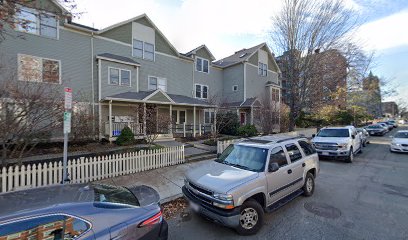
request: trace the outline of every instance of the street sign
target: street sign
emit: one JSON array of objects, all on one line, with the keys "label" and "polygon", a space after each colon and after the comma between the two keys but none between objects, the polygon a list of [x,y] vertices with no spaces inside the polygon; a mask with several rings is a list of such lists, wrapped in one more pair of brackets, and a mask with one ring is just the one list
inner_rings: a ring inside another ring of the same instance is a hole
[{"label": "street sign", "polygon": [[72,89],[70,88],[64,88],[65,96],[65,105],[64,105],[66,110],[68,110],[72,109]]},{"label": "street sign", "polygon": [[64,134],[66,133],[70,133],[71,131],[71,112],[64,112],[64,116],[63,129]]}]

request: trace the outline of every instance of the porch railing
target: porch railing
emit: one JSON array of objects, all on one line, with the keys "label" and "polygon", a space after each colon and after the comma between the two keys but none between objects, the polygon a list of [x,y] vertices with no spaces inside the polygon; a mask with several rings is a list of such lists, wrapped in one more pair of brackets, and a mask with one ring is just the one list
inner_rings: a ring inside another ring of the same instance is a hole
[{"label": "porch railing", "polygon": [[[187,134],[192,134],[194,129],[194,125],[190,124],[184,124],[173,124],[172,132],[174,133],[178,133],[186,135]],[[196,133],[197,135],[201,133],[202,135],[205,134],[212,133],[214,130],[213,124],[196,124],[195,127]]]},{"label": "porch railing", "polygon": [[[130,128],[135,135],[142,135],[144,134],[143,127],[143,123],[130,123],[124,122],[118,123],[116,122],[112,122],[112,136],[115,137],[119,136],[121,132],[126,126]],[[105,134],[109,136],[110,135],[109,122],[106,122],[105,125]]]}]

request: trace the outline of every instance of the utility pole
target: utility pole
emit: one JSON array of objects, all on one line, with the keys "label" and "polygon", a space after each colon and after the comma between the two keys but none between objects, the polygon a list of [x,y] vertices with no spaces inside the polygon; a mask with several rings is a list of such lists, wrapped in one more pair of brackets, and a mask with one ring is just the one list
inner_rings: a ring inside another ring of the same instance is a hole
[{"label": "utility pole", "polygon": [[72,100],[72,89],[67,87],[64,90],[65,97],[64,108],[65,109],[64,114],[63,128],[64,138],[63,159],[63,173],[62,184],[69,183],[70,179],[68,178],[67,161],[68,138],[68,135],[71,131],[71,120]]}]

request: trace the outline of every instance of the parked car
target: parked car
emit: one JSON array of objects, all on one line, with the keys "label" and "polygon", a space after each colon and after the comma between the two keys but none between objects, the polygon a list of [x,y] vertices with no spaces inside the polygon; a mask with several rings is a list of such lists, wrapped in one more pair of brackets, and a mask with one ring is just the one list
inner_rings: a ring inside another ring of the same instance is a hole
[{"label": "parked car", "polygon": [[406,121],[403,119],[401,119],[397,121],[399,122],[397,123],[402,124],[406,124]]},{"label": "parked car", "polygon": [[376,124],[379,125],[385,129],[386,133],[390,131],[390,126],[388,124],[381,122]]},{"label": "parked car", "polygon": [[97,184],[68,184],[66,185],[56,185],[0,194],[0,239],[14,239],[18,235],[18,239],[145,239],[167,239],[168,227],[163,217],[158,203],[160,199],[158,193],[152,188],[145,186],[137,186],[129,188]]},{"label": "parked car", "polygon": [[400,130],[391,138],[393,138],[390,145],[390,151],[393,152],[408,152],[408,130]]},{"label": "parked car", "polygon": [[319,159],[313,147],[306,138],[264,136],[249,139],[229,146],[223,152],[215,161],[191,170],[186,173],[185,184],[182,188],[183,194],[188,200],[193,211],[226,226],[236,229],[239,234],[246,235],[255,234],[263,226],[264,212],[272,212],[290,200],[300,195],[311,196],[314,191],[314,182],[319,170]]},{"label": "parked car", "polygon": [[384,128],[385,127],[379,124],[372,124],[374,125],[370,125],[365,128],[371,136],[376,135],[384,136],[387,133],[388,129]]},{"label": "parked car", "polygon": [[380,122],[377,124],[382,124],[384,126],[389,130],[387,131],[391,131],[394,127],[393,125],[386,121],[384,122]]},{"label": "parked car", "polygon": [[390,120],[386,122],[394,127],[392,128],[397,128],[398,127],[398,123],[394,120]]},{"label": "parked car", "polygon": [[363,147],[367,146],[365,145],[369,143],[369,138],[370,136],[366,129],[362,128],[356,128],[357,132],[359,133],[362,140]]},{"label": "parked car", "polygon": [[338,158],[345,159],[346,162],[351,163],[354,159],[355,154],[362,151],[362,140],[360,135],[357,131],[353,126],[348,126],[344,127],[326,127],[321,129],[317,134],[318,135],[313,135],[312,141],[314,145],[319,156],[326,157],[333,157]]}]

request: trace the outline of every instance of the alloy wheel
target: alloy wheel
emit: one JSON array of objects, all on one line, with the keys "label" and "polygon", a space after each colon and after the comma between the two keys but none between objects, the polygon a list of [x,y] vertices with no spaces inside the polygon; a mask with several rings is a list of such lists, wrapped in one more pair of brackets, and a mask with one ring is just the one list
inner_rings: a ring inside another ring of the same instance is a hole
[{"label": "alloy wheel", "polygon": [[258,220],[258,215],[257,211],[253,208],[244,208],[246,209],[242,210],[240,218],[240,225],[245,229],[251,229],[257,224]]}]

